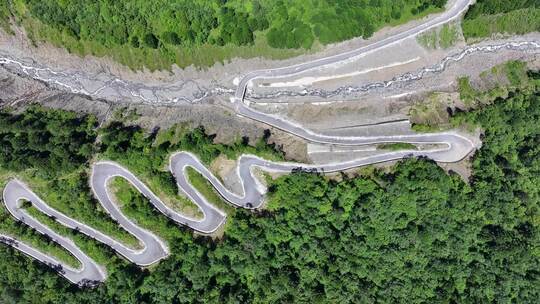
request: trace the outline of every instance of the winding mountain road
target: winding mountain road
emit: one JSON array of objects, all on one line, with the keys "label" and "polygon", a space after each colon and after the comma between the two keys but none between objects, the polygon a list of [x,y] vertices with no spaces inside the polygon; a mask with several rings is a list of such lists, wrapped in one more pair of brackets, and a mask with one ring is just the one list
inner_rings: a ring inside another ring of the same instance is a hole
[{"label": "winding mountain road", "polygon": [[148,266],[166,257],[169,253],[166,243],[153,233],[138,226],[124,215],[112,197],[108,185],[111,179],[117,177],[124,178],[149,200],[152,205],[163,214],[181,225],[185,225],[202,233],[211,234],[225,222],[226,215],[210,203],[206,199],[189,181],[186,170],[189,166],[202,174],[225,200],[237,207],[252,209],[260,207],[264,201],[265,188],[254,174],[253,169],[258,168],[267,172],[289,172],[297,170],[328,173],[383,162],[400,159],[407,156],[425,156],[441,162],[450,162],[459,161],[473,150],[474,144],[465,136],[452,132],[435,134],[398,136],[360,137],[351,139],[350,144],[369,144],[387,142],[440,143],[443,147],[427,150],[405,150],[384,153],[345,162],[323,165],[313,165],[268,161],[253,155],[243,155],[238,159],[236,173],[242,187],[242,193],[234,193],[222,184],[195,155],[187,152],[177,152],[170,157],[170,170],[176,179],[179,189],[196,204],[203,214],[202,220],[183,215],[168,207],[142,182],[128,170],[113,162],[98,162],[93,165],[90,183],[93,193],[102,206],[119,225],[138,239],[143,245],[143,249],[137,250],[128,247],[108,236],[50,207],[27,187],[24,183],[16,179],[11,180],[5,187],[3,193],[3,200],[8,210],[15,218],[50,238],[71,253],[80,262],[81,267],[76,269],[7,235],[0,235],[0,240],[46,264],[51,266],[70,281],[83,286],[93,285],[106,279],[106,271],[88,256],[71,240],[57,233],[33,217],[21,206],[23,201],[29,201],[36,209],[52,218],[60,224],[80,232],[110,247],[131,262],[141,266]]},{"label": "winding mountain road", "polygon": [[71,282],[84,286],[91,286],[106,279],[107,275],[106,270],[83,252],[72,240],[57,233],[30,215],[22,206],[22,201],[30,201],[36,209],[52,218],[60,224],[80,232],[108,246],[133,263],[143,266],[148,266],[168,256],[169,250],[164,241],[151,232],[140,227],[125,216],[114,200],[109,190],[108,184],[113,177],[120,177],[125,179],[147,198],[152,205],[163,214],[181,225],[185,225],[199,232],[209,234],[215,232],[225,221],[227,215],[206,200],[202,194],[191,184],[187,176],[186,170],[189,166],[202,174],[225,200],[237,207],[252,209],[260,207],[264,201],[266,189],[253,173],[255,168],[269,172],[289,172],[299,170],[323,172],[335,172],[366,165],[400,159],[409,156],[425,156],[440,162],[453,162],[461,160],[475,149],[474,143],[465,135],[455,132],[403,135],[342,137],[319,134],[294,123],[275,116],[259,112],[250,108],[244,99],[248,84],[252,79],[277,77],[299,73],[325,65],[343,61],[372,52],[401,41],[460,16],[471,2],[470,0],[456,0],[446,12],[433,18],[418,26],[382,40],[349,52],[293,66],[249,73],[240,82],[232,101],[238,114],[275,127],[310,141],[318,143],[355,146],[384,143],[409,143],[426,145],[433,145],[431,149],[385,152],[344,162],[316,165],[268,161],[252,155],[243,155],[238,159],[236,168],[237,178],[242,186],[242,193],[235,193],[223,185],[195,155],[185,152],[179,152],[170,157],[169,168],[176,180],[180,190],[199,207],[203,214],[201,219],[185,216],[168,207],[141,181],[127,169],[114,162],[98,162],[93,165],[90,183],[93,193],[101,205],[118,224],[138,239],[142,245],[142,249],[129,248],[116,240],[52,208],[35,194],[22,182],[16,179],[11,180],[3,189],[3,201],[9,211],[15,218],[50,238],[71,253],[80,263],[80,268],[74,268],[8,235],[0,235],[1,241],[52,267]]},{"label": "winding mountain road", "polygon": [[473,0],[455,0],[445,12],[417,26],[381,40],[374,42],[351,51],[295,65],[273,69],[253,71],[247,74],[241,79],[235,92],[234,102],[244,101],[248,85],[252,80],[260,78],[277,78],[285,76],[290,76],[310,70],[339,62],[344,62],[379,50],[400,42],[404,40],[418,35],[428,30],[449,22],[461,16],[467,9],[470,4],[472,4]]}]

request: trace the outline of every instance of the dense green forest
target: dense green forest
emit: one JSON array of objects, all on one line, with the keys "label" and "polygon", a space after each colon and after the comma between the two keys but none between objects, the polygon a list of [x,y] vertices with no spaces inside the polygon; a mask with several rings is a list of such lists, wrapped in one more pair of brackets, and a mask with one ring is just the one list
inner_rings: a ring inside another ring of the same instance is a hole
[{"label": "dense green forest", "polygon": [[[194,1],[180,0],[141,1],[135,0],[64,1],[56,0],[8,0],[13,14],[27,29],[32,37],[51,41],[79,54],[89,54],[110,55],[134,67],[144,64],[152,68],[158,66],[149,62],[160,56],[164,64],[178,63],[181,67],[191,63],[200,64],[195,56],[189,62],[180,56],[194,56],[184,50],[204,51],[204,45],[215,51],[211,46],[253,46],[256,42],[256,36],[260,35],[267,47],[281,49],[310,49],[315,41],[325,44],[341,41],[355,37],[369,37],[376,30],[385,25],[399,23],[443,8],[447,0],[349,0],[345,1],[325,0],[252,0],[248,1],[234,0],[198,0]],[[106,51],[115,52],[125,48],[122,54],[107,53]]]},{"label": "dense green forest", "polygon": [[[155,231],[170,244],[172,255],[151,269],[142,271],[114,254],[111,250],[74,232],[68,232],[85,251],[107,266],[110,276],[107,282],[94,289],[82,290],[70,285],[48,268],[6,246],[0,247],[0,297],[3,303],[265,303],[273,302],[326,303],[406,302],[453,303],[513,302],[536,303],[540,295],[540,135],[540,74],[531,72],[527,76],[538,85],[512,90],[506,99],[498,98],[489,105],[453,116],[453,122],[484,127],[483,145],[472,160],[472,175],[468,184],[455,174],[448,174],[428,159],[408,159],[401,161],[390,170],[364,169],[362,175],[337,181],[313,174],[297,173],[279,178],[271,183],[267,210],[256,212],[237,210],[232,213],[222,239],[214,241],[203,237],[195,237],[190,230],[176,226],[151,208],[149,203],[129,186],[119,184],[117,190],[124,212],[144,226]],[[178,149],[188,149],[198,154],[208,164],[221,153],[233,157],[245,150],[279,159],[282,155],[261,142],[255,147],[247,147],[245,139],[232,146],[216,145],[203,129],[189,130],[179,127],[149,134],[136,127],[117,122],[95,130],[93,117],[74,117],[71,113],[33,108],[21,114],[2,113],[2,121],[16,122],[20,129],[11,128],[1,136],[10,139],[15,134],[24,134],[15,146],[35,142],[29,135],[61,121],[67,122],[62,134],[53,132],[39,133],[48,151],[16,149],[10,150],[13,155],[0,163],[2,171],[20,174],[31,181],[40,180],[43,185],[32,186],[39,195],[62,190],[62,195],[45,199],[59,209],[67,203],[66,213],[86,219],[83,211],[105,219],[105,215],[91,209],[92,199],[76,191],[89,191],[71,180],[80,180],[89,164],[87,154],[81,155],[74,149],[64,148],[65,169],[58,169],[52,147],[57,141],[62,147],[76,131],[86,139],[76,142],[79,146],[89,142],[99,133],[99,139],[90,150],[102,158],[116,159],[134,170],[149,171],[168,187],[173,179],[162,170],[168,152]],[[18,164],[18,153],[40,155],[42,162]],[[37,173],[51,165],[47,183]],[[31,117],[39,128],[22,124]],[[69,124],[76,118],[84,127]]]},{"label": "dense green forest", "polygon": [[478,0],[471,7],[466,14],[462,25],[463,29],[463,33],[466,38],[471,38],[488,37],[496,33],[521,34],[536,31],[540,31],[540,0]]},{"label": "dense green forest", "polygon": [[477,0],[475,4],[471,6],[467,13],[465,17],[467,19],[473,19],[482,15],[492,15],[511,12],[512,11],[525,8],[536,8],[540,7],[540,1],[536,0]]},{"label": "dense green forest", "polygon": [[92,117],[79,118],[72,112],[48,111],[39,108],[33,107],[21,115],[13,115],[8,113],[0,112],[0,162],[5,169],[17,171],[30,167],[35,168],[53,177],[57,170],[69,171],[82,164],[94,153],[93,149],[96,136],[96,119]]},{"label": "dense green forest", "polygon": [[12,32],[10,28],[10,22],[9,18],[10,16],[9,3],[6,1],[2,1],[0,4],[0,28],[9,33],[13,33]]}]

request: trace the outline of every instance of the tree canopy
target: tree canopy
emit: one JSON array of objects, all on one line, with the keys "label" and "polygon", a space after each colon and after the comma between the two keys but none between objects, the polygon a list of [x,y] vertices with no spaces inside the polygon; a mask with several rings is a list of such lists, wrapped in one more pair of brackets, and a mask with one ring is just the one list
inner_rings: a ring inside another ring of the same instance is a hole
[{"label": "tree canopy", "polygon": [[479,0],[471,6],[466,14],[462,25],[463,33],[466,38],[473,38],[488,37],[496,33],[509,34],[524,34],[529,32],[540,31],[540,0]]},{"label": "tree canopy", "polygon": [[[0,296],[5,303],[280,303],[286,302],[305,303],[425,302],[434,303],[536,303],[540,295],[540,176],[540,118],[539,73],[530,72],[528,76],[537,85],[513,89],[505,99],[498,97],[492,104],[467,112],[461,112],[452,117],[453,122],[481,126],[483,130],[483,144],[472,160],[472,174],[468,183],[454,173],[448,173],[428,159],[404,159],[388,170],[365,168],[361,175],[337,181],[320,175],[298,172],[271,181],[267,210],[255,212],[240,209],[230,214],[229,222],[222,238],[218,240],[195,236],[187,229],[179,227],[162,216],[134,189],[124,189],[118,197],[127,215],[166,239],[173,254],[149,270],[140,270],[91,240],[77,239],[91,255],[106,261],[110,276],[108,281],[94,289],[77,289],[46,267],[6,246],[0,247]],[[188,149],[200,155],[206,163],[223,153],[232,158],[249,148],[242,142],[232,146],[214,144],[203,129],[191,130],[172,129],[148,134],[137,127],[128,127],[121,123],[113,123],[99,130],[89,129],[88,134],[101,133],[101,143],[94,148],[104,156],[153,175],[161,175],[168,151]],[[75,182],[72,187],[68,181],[74,172],[62,176],[65,193],[75,186],[80,191],[89,191]],[[42,111],[52,122],[71,113]],[[72,207],[72,214],[93,211],[78,206],[79,200]],[[19,170],[19,166],[10,167],[9,161],[0,163],[2,169]],[[13,119],[20,116],[3,112],[2,117]],[[257,151],[269,151],[260,143]],[[27,153],[18,148],[14,153]],[[54,186],[47,191],[59,191]]]},{"label": "tree canopy", "polygon": [[59,168],[64,171],[69,171],[82,164],[94,153],[94,142],[96,138],[96,132],[97,120],[91,116],[79,117],[73,112],[44,110],[38,107],[32,107],[22,114],[16,115],[0,112],[0,161],[3,167],[17,171],[31,167],[39,169],[45,173],[52,172],[50,168]]},{"label": "tree canopy", "polygon": [[[72,51],[81,53],[117,55],[118,57],[137,56],[137,60],[156,60],[145,56],[158,48],[162,57],[172,60],[169,65],[181,61],[171,56],[180,48],[196,51],[200,46],[249,46],[254,44],[256,35],[261,35],[267,46],[282,49],[310,49],[316,40],[324,44],[337,42],[356,37],[369,37],[376,30],[388,24],[400,23],[444,7],[446,0],[339,0],[248,0],[159,0],[151,1],[129,0],[68,1],[54,0],[8,0],[13,5],[11,10],[27,29],[31,37],[52,41]],[[6,12],[0,16],[5,21],[11,15]],[[103,50],[108,50],[122,54],[110,54]],[[119,51],[125,47],[130,51]]]}]

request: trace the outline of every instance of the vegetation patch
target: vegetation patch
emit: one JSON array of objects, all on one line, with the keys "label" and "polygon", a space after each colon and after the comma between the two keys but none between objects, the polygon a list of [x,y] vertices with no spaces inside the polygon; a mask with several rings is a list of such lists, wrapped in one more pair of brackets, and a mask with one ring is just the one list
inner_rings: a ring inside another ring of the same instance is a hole
[{"label": "vegetation patch", "polygon": [[462,24],[463,32],[464,36],[468,39],[474,39],[491,37],[495,33],[508,34],[524,34],[529,32],[540,31],[540,2],[535,0],[521,1],[478,0],[475,4],[471,6],[466,15]]},{"label": "vegetation patch", "polygon": [[[466,123],[481,126],[484,131],[482,148],[474,155],[470,182],[466,183],[457,175],[447,174],[431,160],[412,158],[399,161],[390,172],[372,168],[369,175],[335,181],[321,175],[298,172],[270,181],[268,209],[259,212],[237,209],[228,220],[232,221],[219,241],[194,236],[191,230],[177,225],[161,215],[127,182],[121,179],[116,188],[125,213],[144,227],[154,231],[170,244],[171,256],[149,270],[143,270],[126,262],[105,248],[91,254],[110,258],[106,267],[111,277],[96,289],[75,289],[48,268],[40,266],[6,246],[0,246],[0,270],[0,287],[3,302],[28,303],[235,303],[291,302],[298,303],[367,303],[371,302],[414,303],[514,302],[535,303],[540,296],[539,249],[540,245],[540,150],[538,144],[540,129],[540,100],[538,86],[527,85],[470,112],[454,113],[450,121],[455,124]],[[102,153],[122,153],[127,156],[161,153],[157,149],[174,146],[168,140],[154,145],[155,134],[138,133],[137,128],[109,124],[103,136]],[[200,129],[183,134],[177,145],[187,145],[207,163],[220,153],[241,153],[241,144],[230,146],[215,145]],[[529,72],[529,83],[540,79],[538,72]],[[164,163],[157,161],[148,167],[158,171]],[[129,129],[133,137],[122,137]],[[114,144],[112,134],[117,134]]]},{"label": "vegetation patch", "polygon": [[456,25],[452,25],[444,24],[439,33],[439,46],[444,49],[446,49],[452,46],[454,46],[458,39],[459,35],[459,27]]},{"label": "vegetation patch", "polygon": [[[426,128],[433,128],[433,130],[438,130],[438,127],[448,124],[450,116],[448,109],[452,102],[451,98],[447,94],[441,93],[433,93],[422,101],[412,105],[409,111],[410,120],[414,127],[423,126]],[[423,130],[415,129],[419,132]],[[422,131],[428,131],[427,129]]]},{"label": "vegetation patch", "polygon": [[194,169],[189,166],[186,171],[188,175],[188,179],[195,189],[204,196],[207,201],[217,207],[221,210],[227,213],[228,217],[229,216],[233,215],[236,209],[226,202],[224,200],[211,184],[204,176]]},{"label": "vegetation patch", "polygon": [[[79,261],[72,255],[48,237],[43,235],[15,219],[4,207],[0,209],[0,233],[12,236],[17,236],[17,239],[29,245],[40,249],[42,252],[50,255],[56,259],[74,268],[80,267]],[[52,220],[34,208],[30,205],[25,209],[31,216],[42,221],[42,222],[50,227]],[[6,246],[2,244],[1,246]]]},{"label": "vegetation patch", "polygon": [[438,34],[436,30],[430,30],[416,37],[419,44],[428,49],[436,49],[438,44]]},{"label": "vegetation patch", "polygon": [[65,48],[69,51],[81,55],[109,56],[132,68],[169,69],[173,63],[183,68],[193,64],[204,67],[235,57],[250,57],[263,56],[273,58],[285,58],[300,54],[316,45],[334,43],[357,37],[369,37],[378,29],[386,25],[396,25],[443,9],[447,0],[386,0],[357,3],[348,1],[302,0],[281,1],[265,0],[190,1],[186,0],[128,1],[101,0],[96,1],[24,0],[8,0],[3,7],[11,6],[11,11],[3,8],[0,14],[4,23],[11,14],[24,26],[29,35],[35,42],[43,40]]},{"label": "vegetation patch", "polygon": [[387,143],[385,144],[381,144],[377,145],[377,149],[382,150],[398,151],[399,150],[415,150],[419,149],[413,144],[409,143]]},{"label": "vegetation patch", "polygon": [[[105,127],[98,129],[95,117],[78,115],[72,112],[45,109],[38,106],[33,106],[18,114],[7,111],[0,112],[0,160],[0,185],[5,185],[10,178],[16,177],[22,180],[51,207],[108,235],[133,248],[141,248],[139,241],[113,221],[93,196],[88,184],[91,160],[104,159],[117,161],[136,173],[162,200],[172,208],[190,215],[203,215],[189,199],[179,195],[176,183],[168,168],[168,158],[173,152],[184,150],[195,152],[207,165],[220,155],[236,158],[243,153],[251,153],[277,160],[282,159],[283,154],[265,143],[266,137],[249,147],[247,139],[241,139],[235,144],[226,146],[213,143],[213,137],[206,134],[202,128],[191,130],[179,125],[166,130],[149,133],[137,126],[127,126],[119,121],[114,121]],[[123,210],[132,218],[148,229],[160,233],[167,230],[178,229],[178,225],[167,220],[125,180],[119,178],[113,180],[111,187],[118,197]],[[44,222],[54,230],[71,239],[95,260],[113,270],[130,264],[118,257],[111,259],[112,250],[104,245],[77,232],[65,227],[29,206],[32,215]],[[27,242],[38,249],[48,253],[71,265],[77,265],[69,253],[28,226],[16,222],[3,207],[0,219],[0,230]],[[200,176],[194,176],[195,183],[213,202],[217,202],[208,182]],[[220,207],[232,213],[234,209],[221,202]],[[136,113],[131,113],[126,117],[116,117],[124,120],[136,117]],[[167,240],[174,242],[172,235]]]},{"label": "vegetation patch", "polygon": [[[417,102],[411,106],[409,113],[413,129],[418,132],[430,132],[439,131],[457,126],[452,117],[460,112],[485,106],[490,104],[500,98],[506,98],[522,90],[529,91],[535,91],[540,85],[540,83],[534,73],[527,70],[527,66],[525,62],[513,60],[496,66],[481,73],[473,85],[468,77],[460,77],[457,79],[458,83],[459,100],[450,96],[452,95],[441,93],[433,93],[427,98],[421,102]],[[465,122],[460,121],[460,124],[467,125]]]},{"label": "vegetation patch", "polygon": [[15,114],[0,112],[0,162],[4,168],[15,171],[19,171],[29,168],[35,168],[41,177],[54,177],[64,173],[72,171],[87,161],[94,154],[94,142],[97,135],[96,131],[97,121],[95,117],[89,116],[81,117],[72,112],[49,110],[44,110],[39,107],[31,107],[22,114]]},{"label": "vegetation patch", "polygon": [[458,41],[460,37],[460,29],[459,25],[455,24],[446,24],[442,26],[442,27],[430,30],[422,34],[417,37],[417,41],[424,47],[428,49],[447,49],[455,45]]},{"label": "vegetation patch", "polygon": [[509,61],[509,62],[496,66],[489,70],[482,72],[479,79],[478,88],[473,87],[468,77],[462,77],[458,78],[458,85],[460,96],[466,107],[477,107],[481,105],[489,104],[498,98],[506,98],[510,92],[523,89],[533,89],[540,84],[536,79],[529,78],[526,63],[519,61]]},{"label": "vegetation patch", "polygon": [[[166,194],[158,187],[154,193],[159,197],[164,204],[175,211],[190,217],[198,218],[202,218],[203,214],[197,206],[186,197],[182,195],[178,194]],[[123,207],[123,203],[130,200],[122,195],[129,195],[129,193],[123,191],[126,187],[122,181],[129,183],[128,181],[121,177],[114,177],[108,186],[120,198],[115,201],[121,207]],[[147,185],[149,184],[143,181]],[[147,204],[150,204],[149,200]]]},{"label": "vegetation patch", "polygon": [[122,207],[122,212],[138,225],[155,233],[171,243],[175,239],[176,230],[188,230],[187,228],[179,226],[171,220],[165,217],[156,209],[152,205],[148,199],[144,197],[141,193],[126,180],[122,178],[116,178],[111,181],[112,190],[116,200]]},{"label": "vegetation patch", "polygon": [[0,29],[1,29],[9,33],[13,33],[10,27],[10,19],[11,15],[9,2],[8,1],[4,1],[0,3]]}]

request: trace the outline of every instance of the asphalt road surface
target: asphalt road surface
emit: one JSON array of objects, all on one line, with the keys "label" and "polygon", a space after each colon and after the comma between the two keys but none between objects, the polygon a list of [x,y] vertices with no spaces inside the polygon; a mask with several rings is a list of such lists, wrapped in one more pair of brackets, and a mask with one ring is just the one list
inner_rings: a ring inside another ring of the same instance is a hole
[{"label": "asphalt road surface", "polygon": [[250,81],[259,78],[272,78],[295,75],[306,71],[335,63],[349,60],[362,55],[370,53],[400,42],[404,40],[415,36],[428,30],[453,20],[461,16],[467,9],[470,4],[472,4],[473,0],[455,0],[445,12],[415,27],[398,33],[394,35],[348,52],[343,53],[295,65],[273,69],[253,71],[245,75],[240,81],[235,93],[235,97],[236,101],[243,101],[245,96],[248,85]]},{"label": "asphalt road surface", "polygon": [[107,245],[130,261],[141,266],[148,266],[166,257],[169,253],[164,241],[152,233],[138,226],[126,217],[111,197],[108,185],[111,179],[117,177],[124,178],[149,200],[152,205],[163,214],[181,225],[185,225],[202,233],[212,233],[224,223],[226,215],[210,203],[206,199],[188,180],[186,169],[192,167],[205,177],[225,200],[238,207],[251,209],[260,207],[263,202],[266,189],[254,175],[253,169],[257,168],[269,172],[282,172],[301,171],[329,173],[377,163],[400,159],[407,156],[425,156],[441,162],[451,162],[458,161],[470,153],[474,147],[473,143],[465,137],[456,133],[447,132],[436,134],[397,136],[359,137],[351,141],[361,144],[389,142],[438,143],[443,147],[427,150],[407,150],[388,152],[344,162],[324,165],[314,165],[268,161],[253,155],[242,155],[237,162],[237,176],[242,186],[242,193],[235,193],[226,188],[195,155],[187,152],[179,152],[170,156],[170,170],[176,179],[179,189],[200,208],[203,214],[203,219],[190,218],[177,212],[166,205],[143,183],[131,172],[114,162],[98,162],[93,165],[90,183],[93,193],[102,206],[117,223],[141,242],[143,246],[139,251],[128,247],[110,237],[51,208],[19,180],[13,179],[4,187],[3,200],[10,213],[18,220],[47,236],[70,252],[81,264],[81,268],[75,269],[7,235],[0,235],[0,240],[46,264],[52,266],[62,275],[72,282],[81,285],[91,285],[106,279],[106,271],[89,257],[69,239],[60,235],[28,214],[21,206],[23,201],[30,201],[33,207],[65,226],[78,231]]},{"label": "asphalt road surface", "polygon": [[132,172],[113,162],[98,162],[93,165],[90,183],[93,193],[101,205],[118,224],[138,239],[142,245],[142,250],[130,248],[108,236],[51,208],[19,180],[13,179],[4,187],[3,200],[8,210],[15,218],[48,237],[70,252],[80,263],[80,268],[73,268],[13,237],[0,234],[1,241],[50,266],[73,283],[85,286],[92,286],[105,280],[107,276],[105,269],[84,253],[72,240],[60,235],[30,215],[21,206],[22,201],[30,201],[36,209],[54,219],[62,225],[76,230],[109,246],[130,261],[140,266],[148,266],[168,256],[169,252],[167,245],[159,237],[137,225],[125,216],[110,195],[108,185],[111,178],[118,177],[124,178],[149,200],[152,205],[163,214],[181,225],[185,225],[199,232],[209,234],[215,231],[225,222],[226,216],[222,211],[208,202],[190,182],[186,173],[186,168],[190,167],[202,174],[225,200],[237,207],[252,209],[260,207],[264,200],[266,189],[253,174],[254,167],[269,172],[307,171],[312,172],[333,172],[383,162],[400,159],[407,156],[425,156],[440,162],[452,162],[459,161],[475,149],[475,145],[467,136],[454,132],[405,135],[396,135],[365,137],[341,137],[319,134],[276,116],[265,114],[254,110],[244,103],[245,92],[250,81],[256,78],[268,78],[294,74],[337,62],[347,60],[366,53],[375,51],[403,40],[456,18],[466,10],[471,0],[456,0],[446,12],[414,28],[404,31],[393,36],[349,52],[293,66],[249,73],[240,82],[233,100],[238,114],[273,126],[312,142],[355,146],[371,144],[392,143],[434,144],[432,149],[422,150],[407,150],[386,152],[345,162],[322,165],[314,165],[268,161],[252,155],[242,155],[237,162],[237,177],[243,187],[241,193],[235,193],[227,188],[192,154],[185,152],[176,153],[170,157],[169,169],[176,179],[180,191],[193,201],[203,213],[203,217],[199,219],[185,216],[168,207],[143,183]]}]

